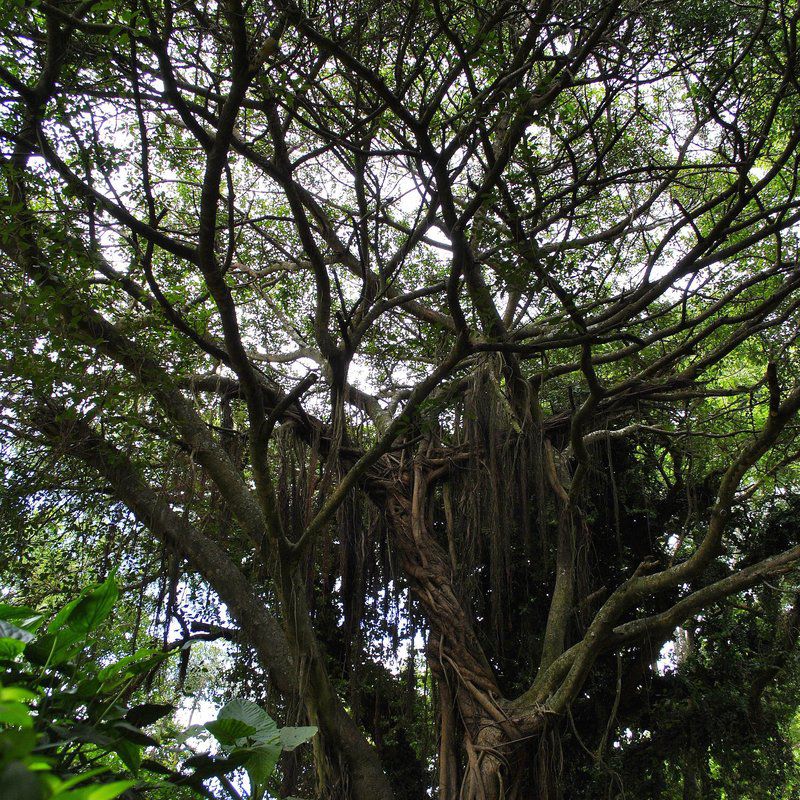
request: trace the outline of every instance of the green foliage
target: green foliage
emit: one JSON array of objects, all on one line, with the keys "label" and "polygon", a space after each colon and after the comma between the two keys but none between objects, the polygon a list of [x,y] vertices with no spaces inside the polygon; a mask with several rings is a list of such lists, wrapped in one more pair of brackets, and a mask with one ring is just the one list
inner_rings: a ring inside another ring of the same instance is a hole
[{"label": "green foliage", "polygon": [[317,727],[281,727],[256,703],[238,698],[231,701],[205,727],[221,745],[225,757],[206,753],[194,754],[184,741],[202,730],[198,725],[181,735],[182,746],[170,750],[184,754],[181,772],[172,768],[168,751],[147,729],[172,714],[175,705],[158,702],[134,702],[136,691],[165,663],[168,653],[142,647],[133,654],[107,661],[92,656],[100,629],[113,610],[120,591],[113,576],[100,584],[86,587],[45,625],[45,615],[27,607],[0,603],[0,664],[6,669],[0,687],[0,799],[7,800],[112,800],[133,787],[158,793],[167,786],[180,787],[182,792],[207,794],[203,782],[244,768],[250,781],[249,798],[261,800],[267,796],[281,753],[290,751],[314,737]]},{"label": "green foliage", "polygon": [[157,786],[142,755],[147,748],[159,748],[159,742],[143,730],[174,710],[172,705],[132,702],[132,695],[145,679],[165,661],[166,653],[144,647],[132,655],[105,664],[92,656],[100,626],[109,618],[118,597],[118,586],[113,576],[98,585],[88,586],[44,627],[45,616],[29,608],[0,604],[0,664],[5,669],[0,690],[0,787],[17,786],[17,799],[111,800],[135,785]]},{"label": "green foliage", "polygon": [[[292,750],[311,739],[318,732],[315,726],[278,728],[274,720],[258,705],[248,700],[233,699],[221,709],[216,720],[206,723],[205,727],[219,742],[227,756],[226,766],[242,766],[247,772],[250,782],[250,799],[261,800],[266,796],[281,753]],[[220,760],[209,757],[206,767],[212,767]],[[204,763],[196,761],[197,767],[202,768]]]}]

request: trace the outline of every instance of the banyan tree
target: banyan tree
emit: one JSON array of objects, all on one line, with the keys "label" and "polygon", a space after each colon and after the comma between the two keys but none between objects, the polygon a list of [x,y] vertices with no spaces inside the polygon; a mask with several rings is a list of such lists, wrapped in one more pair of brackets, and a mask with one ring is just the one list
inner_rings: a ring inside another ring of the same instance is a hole
[{"label": "banyan tree", "polygon": [[[579,0],[516,2],[276,0],[19,0],[0,7],[0,290],[4,520],[44,506],[76,519],[90,508],[106,529],[86,568],[102,574],[113,561],[157,588],[166,617],[190,630],[201,605],[235,643],[239,672],[277,716],[318,726],[313,748],[280,762],[284,793],[359,800],[617,797],[630,785],[649,796],[710,797],[716,764],[736,751],[748,763],[747,739],[722,747],[715,713],[780,744],[787,718],[769,699],[793,653],[799,619],[792,579],[800,548],[791,520],[797,497],[800,298],[800,76],[797,2]],[[724,666],[734,627],[758,641],[733,671]],[[695,689],[712,685],[714,670],[743,701],[729,706]],[[188,584],[203,589],[190,604],[175,599]]]}]

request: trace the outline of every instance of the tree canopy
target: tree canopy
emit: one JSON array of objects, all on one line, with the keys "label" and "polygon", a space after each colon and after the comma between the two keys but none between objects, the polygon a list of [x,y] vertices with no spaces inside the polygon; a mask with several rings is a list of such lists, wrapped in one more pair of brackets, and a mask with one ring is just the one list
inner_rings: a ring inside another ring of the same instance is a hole
[{"label": "tree canopy", "polygon": [[117,627],[119,653],[160,629],[164,642],[199,632],[231,642],[232,662],[218,675],[222,699],[245,694],[289,726],[318,726],[312,747],[280,758],[281,793],[356,800],[647,797],[788,797],[797,783],[792,747],[799,688],[791,673],[800,622],[797,563],[800,254],[800,99],[797,3],[625,0],[514,2],[273,0],[10,0],[0,7],[0,371],[2,377],[0,536],[9,560],[0,570],[8,598],[54,611],[87,583],[117,572],[125,601]]}]

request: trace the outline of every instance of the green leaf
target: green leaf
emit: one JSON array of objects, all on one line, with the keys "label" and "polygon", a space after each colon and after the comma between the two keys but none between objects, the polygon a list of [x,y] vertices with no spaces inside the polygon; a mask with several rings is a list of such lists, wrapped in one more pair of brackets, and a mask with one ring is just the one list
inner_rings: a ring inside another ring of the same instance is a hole
[{"label": "green leaf", "polygon": [[0,751],[3,755],[3,758],[7,763],[16,760],[24,760],[29,763],[31,754],[37,743],[37,736],[32,727],[19,730],[0,730]]},{"label": "green leaf", "polygon": [[11,638],[0,638],[0,660],[13,660],[26,649],[26,642],[19,639]]},{"label": "green leaf", "polygon": [[138,773],[142,760],[142,747],[131,741],[123,739],[116,742],[114,746],[114,750],[129,770],[135,775]]},{"label": "green leaf", "polygon": [[254,728],[255,732],[250,737],[263,742],[269,742],[277,740],[278,736],[277,724],[262,708],[252,701],[238,698],[231,701],[220,710],[217,720],[228,719],[234,719],[239,720]]},{"label": "green leaf", "polygon": [[[242,749],[241,754],[248,753],[244,766],[252,783],[259,787],[263,788],[268,780],[273,774],[282,750],[280,744],[264,745],[254,748]],[[232,751],[232,756],[237,755],[237,751]]]},{"label": "green leaf", "polygon": [[87,800],[113,800],[128,789],[136,785],[136,781],[127,780],[115,781],[93,789],[88,795]]},{"label": "green leaf", "polygon": [[33,720],[30,714],[28,707],[21,703],[12,701],[7,703],[0,702],[0,723],[12,726],[24,728],[33,728]]},{"label": "green leaf", "polygon": [[63,625],[77,634],[86,634],[96,629],[100,624],[111,612],[118,598],[119,593],[116,581],[112,575],[106,581],[68,605],[69,611],[65,619],[60,621],[59,626],[54,628],[58,616],[48,628],[48,632],[53,632]]},{"label": "green leaf", "polygon": [[102,682],[109,682],[113,679],[121,676],[123,679],[134,674],[131,667],[136,661],[135,656],[125,656],[118,661],[100,670],[97,674],[98,679]]},{"label": "green leaf", "polygon": [[70,601],[60,610],[49,624],[46,630],[48,634],[53,634],[66,625],[70,615],[74,609],[89,590],[89,587],[85,587],[81,592],[78,597]]},{"label": "green leaf", "polygon": [[42,623],[44,619],[44,615],[29,607],[25,606],[15,606],[3,603],[0,603],[0,620],[12,622],[17,626],[29,632],[35,632]]},{"label": "green leaf", "polygon": [[107,767],[100,767],[65,780],[59,784],[59,790],[61,792],[74,787],[101,774],[108,772],[109,768]]},{"label": "green leaf", "polygon": [[285,750],[293,750],[298,746],[310,740],[318,731],[317,726],[306,726],[302,727],[284,727],[279,730],[281,746]]},{"label": "green leaf", "polygon": [[0,701],[9,701],[26,702],[34,700],[38,697],[37,693],[25,688],[16,686],[11,686],[7,687],[0,687]]},{"label": "green leaf", "polygon": [[56,633],[48,633],[40,636],[26,646],[24,653],[27,660],[36,665],[42,666],[46,664],[53,665],[59,665],[71,660],[84,648],[81,642],[82,634],[72,632],[68,630],[63,630]]},{"label": "green leaf", "polygon": [[225,718],[210,722],[205,725],[207,730],[211,732],[222,745],[233,745],[239,740],[252,736],[258,732],[256,728],[239,719],[229,718]]}]

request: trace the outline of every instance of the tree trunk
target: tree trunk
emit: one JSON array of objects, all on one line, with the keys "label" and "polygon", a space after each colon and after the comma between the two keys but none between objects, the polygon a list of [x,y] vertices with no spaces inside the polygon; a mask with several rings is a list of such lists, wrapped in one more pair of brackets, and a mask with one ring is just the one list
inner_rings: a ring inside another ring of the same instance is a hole
[{"label": "tree trunk", "polygon": [[[421,508],[426,489],[425,480],[417,469],[413,488],[388,492],[383,503],[392,531],[392,540],[401,567],[431,626],[427,648],[427,658],[438,687],[440,728],[439,751],[439,800],[509,800],[513,798],[541,797],[547,800],[556,800],[551,777],[545,768],[537,777],[536,750],[531,751],[530,720],[524,729],[511,717],[492,670],[453,585],[450,558],[428,529]],[[540,786],[532,795],[524,793],[530,786]]]}]

